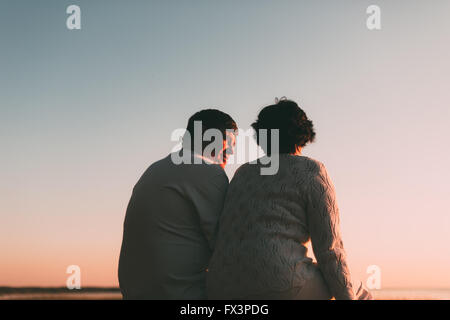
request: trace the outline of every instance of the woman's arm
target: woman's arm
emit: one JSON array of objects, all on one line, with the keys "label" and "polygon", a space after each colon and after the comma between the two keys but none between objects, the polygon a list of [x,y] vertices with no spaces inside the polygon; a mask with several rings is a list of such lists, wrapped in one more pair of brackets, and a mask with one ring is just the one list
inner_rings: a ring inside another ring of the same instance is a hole
[{"label": "woman's arm", "polygon": [[344,249],[340,233],[339,222],[339,211],[336,200],[334,187],[329,177],[325,167],[322,163],[318,162],[316,168],[312,171],[306,191],[307,203],[307,213],[309,229],[311,237],[312,247],[320,269],[333,296],[337,299],[354,299],[354,295],[352,287],[352,283]]}]

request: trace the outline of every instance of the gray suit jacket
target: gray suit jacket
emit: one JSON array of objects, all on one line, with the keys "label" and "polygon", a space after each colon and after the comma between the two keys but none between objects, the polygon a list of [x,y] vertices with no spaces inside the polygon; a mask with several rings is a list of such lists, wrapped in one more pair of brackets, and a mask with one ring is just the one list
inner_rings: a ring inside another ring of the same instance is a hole
[{"label": "gray suit jacket", "polygon": [[126,212],[122,245],[119,264],[119,282],[124,299],[206,299],[205,282],[206,271],[214,244],[217,225],[229,181],[223,169],[216,164],[174,164],[169,156],[151,165],[145,172],[135,186]]}]

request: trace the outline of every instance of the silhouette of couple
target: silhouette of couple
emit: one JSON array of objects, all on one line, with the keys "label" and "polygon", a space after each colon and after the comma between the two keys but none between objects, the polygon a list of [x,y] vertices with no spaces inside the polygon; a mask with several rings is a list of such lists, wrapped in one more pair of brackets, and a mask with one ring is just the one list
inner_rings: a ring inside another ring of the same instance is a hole
[{"label": "silhouette of couple", "polygon": [[[333,185],[322,162],[301,155],[303,146],[314,140],[315,134],[312,122],[294,101],[280,100],[274,104],[263,108],[252,125],[256,133],[255,138],[268,156],[278,156],[279,170],[273,175],[262,175],[260,170],[267,162],[259,161],[242,165],[236,172],[230,183],[223,169],[229,155],[233,153],[236,136],[229,131],[238,127],[229,115],[218,110],[209,109],[198,112],[189,119],[185,138],[179,155],[192,160],[187,163],[173,163],[173,154],[152,164],[135,185],[126,213],[119,265],[119,282],[124,299],[331,299],[372,299],[371,294],[360,283],[352,281],[347,263],[339,226],[339,213]],[[209,129],[219,130],[222,135],[222,148],[204,155],[205,144],[193,149],[195,121],[202,121],[202,133]],[[261,129],[266,129],[269,134],[276,129],[279,136],[278,149],[269,143],[262,143]],[[310,240],[317,262],[308,257],[306,245]]]}]

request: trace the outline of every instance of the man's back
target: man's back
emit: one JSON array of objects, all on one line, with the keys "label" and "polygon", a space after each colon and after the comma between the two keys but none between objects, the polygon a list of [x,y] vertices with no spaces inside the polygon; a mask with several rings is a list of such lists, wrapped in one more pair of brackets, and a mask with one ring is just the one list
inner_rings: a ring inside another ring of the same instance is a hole
[{"label": "man's back", "polygon": [[228,185],[228,179],[223,169],[219,165],[199,164],[185,164],[175,165],[169,156],[151,165],[142,176],[134,188],[127,210],[124,226],[124,233],[119,265],[119,280],[124,299],[206,299],[205,282],[206,270],[212,251],[217,224]]}]

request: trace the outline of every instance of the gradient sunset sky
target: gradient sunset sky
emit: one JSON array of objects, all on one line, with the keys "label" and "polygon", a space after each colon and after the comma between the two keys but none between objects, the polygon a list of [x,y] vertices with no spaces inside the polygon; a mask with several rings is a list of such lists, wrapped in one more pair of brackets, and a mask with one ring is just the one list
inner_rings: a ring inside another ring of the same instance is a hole
[{"label": "gradient sunset sky", "polygon": [[[369,264],[381,267],[383,287],[426,288],[450,288],[450,1],[381,0],[303,1],[298,0],[194,1],[47,1],[1,0],[0,8],[0,286],[64,286],[67,278],[66,267],[73,264],[81,266],[82,286],[118,286],[117,269],[125,211],[133,186],[149,164],[169,154],[175,143],[170,140],[172,130],[185,127],[189,116],[203,107],[217,107],[230,114],[243,129],[248,129],[262,106],[273,103],[275,97],[285,96],[298,102],[315,124],[317,141],[304,149],[304,155],[318,159],[325,164],[336,187],[344,242],[354,277],[365,281]],[[81,6],[82,30],[66,29],[66,7],[72,4]],[[373,3],[381,7],[382,30],[368,31],[366,8]],[[231,179],[235,169],[234,165],[226,170]]]}]

